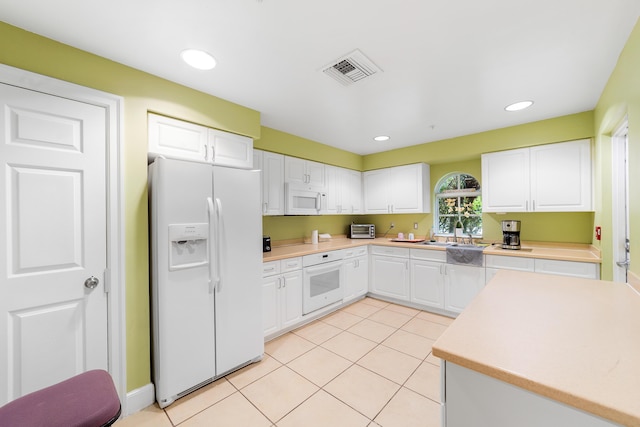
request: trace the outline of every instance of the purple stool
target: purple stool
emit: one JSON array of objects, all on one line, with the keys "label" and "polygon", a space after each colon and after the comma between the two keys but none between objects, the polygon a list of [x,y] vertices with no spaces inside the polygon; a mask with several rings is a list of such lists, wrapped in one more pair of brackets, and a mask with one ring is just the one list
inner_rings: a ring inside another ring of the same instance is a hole
[{"label": "purple stool", "polygon": [[23,396],[0,407],[0,427],[92,427],[111,426],[120,416],[121,408],[120,401],[111,377],[108,372],[101,370],[91,370],[61,382]]}]

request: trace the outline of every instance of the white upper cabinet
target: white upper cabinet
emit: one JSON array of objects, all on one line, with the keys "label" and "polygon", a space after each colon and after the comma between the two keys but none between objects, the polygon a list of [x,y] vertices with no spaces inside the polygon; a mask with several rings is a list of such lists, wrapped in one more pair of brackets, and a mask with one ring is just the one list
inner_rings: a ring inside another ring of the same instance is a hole
[{"label": "white upper cabinet", "polygon": [[161,155],[165,157],[203,162],[232,167],[249,169],[253,167],[253,140],[247,137],[212,129],[191,123],[155,114],[148,113],[148,148],[149,156]]},{"label": "white upper cabinet", "polygon": [[329,165],[325,165],[325,177],[326,199],[326,210],[321,213],[328,214],[336,214],[340,213],[340,205],[342,194],[342,182],[338,167]]},{"label": "white upper cabinet", "polygon": [[389,196],[389,188],[390,184],[389,179],[390,174],[388,169],[378,169],[380,170],[367,171],[363,173],[364,203],[365,213],[369,214],[388,213],[390,209]]},{"label": "white upper cabinet", "polygon": [[208,160],[213,164],[241,168],[245,168],[249,169],[253,167],[253,140],[247,137],[212,129],[208,129],[208,146],[209,156]]},{"label": "white upper cabinet", "polygon": [[355,214],[362,213],[362,173],[357,171],[328,165],[325,165],[325,185],[327,196],[327,210],[322,213],[331,214]]},{"label": "white upper cabinet", "polygon": [[483,212],[526,212],[528,208],[530,193],[529,149],[519,149],[482,155],[482,198]]},{"label": "white upper cabinet", "polygon": [[284,155],[260,150],[254,150],[254,168],[261,169],[262,193],[262,212],[264,216],[273,215],[284,215]]},{"label": "white upper cabinet", "polygon": [[325,165],[321,163],[306,160],[293,157],[285,156],[285,182],[288,183],[295,183],[294,182],[319,186],[325,186]]},{"label": "white upper cabinet", "polygon": [[581,140],[486,154],[482,155],[482,182],[483,212],[549,212],[588,211],[592,210],[592,172],[590,139]]},{"label": "white upper cabinet", "polygon": [[343,182],[340,206],[340,213],[347,214],[359,214],[363,213],[362,196],[362,173],[358,171],[347,169],[342,169],[342,178]]},{"label": "white upper cabinet", "polygon": [[530,156],[531,166],[531,188],[532,210],[539,212],[586,211],[593,211],[592,200],[592,168],[590,139],[556,144],[532,147]]},{"label": "white upper cabinet", "polygon": [[422,163],[363,172],[364,199],[365,213],[369,214],[384,213],[430,213],[430,186],[429,165]]},{"label": "white upper cabinet", "polygon": [[203,162],[207,161],[207,142],[208,136],[206,127],[150,113],[148,116],[148,152],[152,155],[162,155],[167,157],[188,160],[193,160]]}]

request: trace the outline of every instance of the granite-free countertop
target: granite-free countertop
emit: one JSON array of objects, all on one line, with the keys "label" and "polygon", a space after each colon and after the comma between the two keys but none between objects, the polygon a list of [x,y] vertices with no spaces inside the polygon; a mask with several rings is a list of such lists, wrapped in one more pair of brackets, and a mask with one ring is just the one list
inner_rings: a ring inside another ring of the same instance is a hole
[{"label": "granite-free countertop", "polygon": [[[483,255],[497,255],[536,258],[597,263],[601,262],[600,252],[592,246],[585,244],[530,242],[523,242],[521,250],[504,250],[499,244],[487,246],[483,251]],[[372,244],[376,245],[402,247],[417,249],[444,251],[446,247],[424,245],[416,243],[400,242],[394,242],[389,238],[362,239],[334,238],[327,242],[322,242],[318,244],[293,244],[273,247],[271,252],[262,253],[264,262],[307,255],[320,252],[358,247],[359,246]]]},{"label": "granite-free countertop", "polygon": [[524,272],[503,270],[497,274],[436,342],[433,347],[433,355],[448,361],[626,426],[640,426],[640,295],[627,284]]}]

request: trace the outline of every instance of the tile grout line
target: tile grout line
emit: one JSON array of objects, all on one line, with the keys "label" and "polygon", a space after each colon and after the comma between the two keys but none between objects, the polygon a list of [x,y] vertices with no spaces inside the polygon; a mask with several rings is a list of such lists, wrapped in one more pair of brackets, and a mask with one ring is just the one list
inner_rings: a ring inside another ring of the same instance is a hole
[{"label": "tile grout line", "polygon": [[[422,312],[420,310],[412,315],[390,309],[388,304],[384,307],[373,305],[368,305],[377,309],[366,316],[341,309],[337,311],[360,318],[357,322],[345,328],[325,321],[321,318],[314,321],[323,323],[341,330],[337,334],[319,343],[314,342],[295,332],[298,328],[288,332],[292,335],[312,345],[309,349],[290,360],[284,362],[265,350],[265,354],[281,365],[271,371],[253,380],[240,389],[226,377],[222,377],[233,387],[234,392],[204,409],[183,420],[180,424],[225,400],[237,392],[274,426],[279,422],[322,390],[352,410],[362,415],[371,423],[389,404],[403,387],[423,397],[433,401],[433,400],[404,386],[430,355],[431,351],[423,358],[417,358],[413,355],[383,343],[389,338],[399,331],[432,341],[433,339],[402,329],[408,323]],[[278,420],[274,421],[263,412],[241,390],[274,372],[283,366],[318,388],[313,393],[282,416]],[[398,388],[372,419],[328,391],[324,388],[345,372],[356,365],[365,370],[398,386]],[[290,363],[302,357],[318,347],[348,361],[349,365],[343,370],[324,383],[324,385],[319,386],[297,371],[289,366]],[[359,362],[373,351],[382,346],[401,353],[420,361],[417,366],[401,384],[379,373],[359,364]],[[366,352],[356,360],[352,361],[322,345],[344,332],[347,332],[376,345]],[[365,319],[378,324],[393,328],[392,332],[380,342],[374,341],[349,330],[364,321]],[[398,326],[370,319],[371,316],[386,309],[392,313],[407,316],[407,320]],[[175,427],[167,413],[163,410],[170,423]],[[440,324],[428,320],[421,319],[436,324]],[[286,333],[276,340],[286,336]],[[312,323],[303,326],[312,325]]]}]

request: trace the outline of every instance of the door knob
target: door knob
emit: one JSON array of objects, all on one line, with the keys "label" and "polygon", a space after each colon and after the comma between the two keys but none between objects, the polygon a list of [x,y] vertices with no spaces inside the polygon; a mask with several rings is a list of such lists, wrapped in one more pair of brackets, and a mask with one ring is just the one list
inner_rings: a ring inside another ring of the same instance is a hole
[{"label": "door knob", "polygon": [[89,289],[93,289],[97,287],[99,283],[99,279],[93,276],[87,278],[84,283],[84,286]]}]

